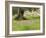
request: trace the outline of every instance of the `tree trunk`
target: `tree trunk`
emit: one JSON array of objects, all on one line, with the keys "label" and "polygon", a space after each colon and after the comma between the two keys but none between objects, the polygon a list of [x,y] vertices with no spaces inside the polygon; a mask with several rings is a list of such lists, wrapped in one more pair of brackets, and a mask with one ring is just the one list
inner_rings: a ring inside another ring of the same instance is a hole
[{"label": "tree trunk", "polygon": [[23,16],[24,14],[24,9],[20,8],[19,7],[19,12],[17,17],[15,18],[19,20],[25,19],[23,20],[27,19]]}]

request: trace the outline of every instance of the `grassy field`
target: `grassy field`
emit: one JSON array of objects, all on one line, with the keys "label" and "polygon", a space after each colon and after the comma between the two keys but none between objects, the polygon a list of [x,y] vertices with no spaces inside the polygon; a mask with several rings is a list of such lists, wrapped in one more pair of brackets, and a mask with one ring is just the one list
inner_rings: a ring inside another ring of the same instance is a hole
[{"label": "grassy field", "polygon": [[30,30],[39,30],[40,28],[40,17],[38,16],[34,17],[36,16],[29,16],[25,18],[28,18],[30,20],[18,20],[18,21],[14,19],[14,15],[13,17],[12,24],[12,30],[15,31],[19,31]]}]

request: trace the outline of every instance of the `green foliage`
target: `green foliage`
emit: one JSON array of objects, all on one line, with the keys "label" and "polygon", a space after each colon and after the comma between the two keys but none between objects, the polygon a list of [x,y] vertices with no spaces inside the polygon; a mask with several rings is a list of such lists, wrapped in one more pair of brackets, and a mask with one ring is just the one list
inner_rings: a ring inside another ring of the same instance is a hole
[{"label": "green foliage", "polygon": [[12,10],[12,15],[14,15],[18,13],[18,8],[13,7]]},{"label": "green foliage", "polygon": [[[18,10],[20,10],[20,8],[21,7],[12,7],[12,13],[13,15],[18,14]],[[25,12],[27,10],[31,12],[33,11],[31,10],[36,11],[40,8],[28,8],[24,7],[26,8],[22,7],[21,10],[22,8]],[[20,13],[20,12],[19,11],[19,13]]]}]

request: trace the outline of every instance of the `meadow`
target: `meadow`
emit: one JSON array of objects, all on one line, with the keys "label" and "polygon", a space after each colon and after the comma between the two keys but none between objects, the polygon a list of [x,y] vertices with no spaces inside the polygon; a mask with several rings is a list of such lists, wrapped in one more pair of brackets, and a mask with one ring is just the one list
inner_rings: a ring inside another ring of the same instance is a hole
[{"label": "meadow", "polygon": [[13,15],[12,24],[12,30],[15,31],[20,31],[31,30],[40,30],[40,16],[31,16],[25,17],[29,19],[27,20],[17,20],[13,19],[16,17],[14,16]]}]

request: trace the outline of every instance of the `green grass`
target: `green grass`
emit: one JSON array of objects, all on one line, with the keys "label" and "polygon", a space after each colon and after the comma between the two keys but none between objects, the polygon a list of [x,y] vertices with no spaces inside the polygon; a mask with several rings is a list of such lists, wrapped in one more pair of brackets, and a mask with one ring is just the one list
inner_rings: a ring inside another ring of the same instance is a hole
[{"label": "green grass", "polygon": [[[17,24],[17,22],[21,22],[16,20],[13,19],[12,22],[12,30],[15,31],[19,31],[30,30],[39,30],[40,28],[40,17],[39,16],[33,17],[35,16],[27,16],[29,17],[25,17],[27,18],[32,22],[30,24],[24,23],[26,24]],[[24,20],[20,20],[22,21]],[[28,21],[27,20],[27,22],[28,22]]]}]

